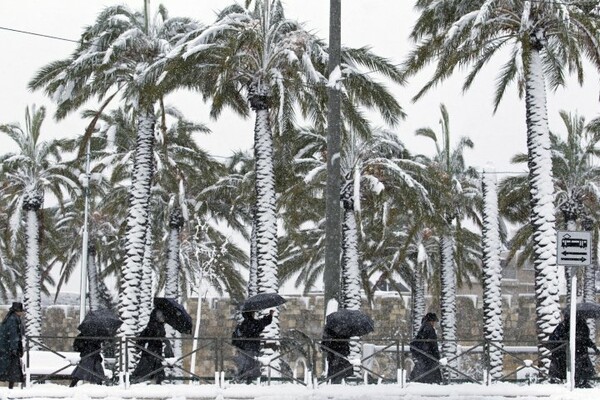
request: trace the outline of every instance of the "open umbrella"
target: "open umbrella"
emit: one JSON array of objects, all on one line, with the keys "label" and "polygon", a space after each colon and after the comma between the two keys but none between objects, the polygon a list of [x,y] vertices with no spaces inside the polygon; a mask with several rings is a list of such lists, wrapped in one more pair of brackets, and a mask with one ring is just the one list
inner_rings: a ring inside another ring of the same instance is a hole
[{"label": "open umbrella", "polygon": [[242,305],[242,311],[257,311],[266,309],[278,306],[286,302],[286,301],[283,297],[276,293],[261,293],[246,299]]},{"label": "open umbrella", "polygon": [[189,313],[185,310],[183,306],[174,299],[170,298],[165,298],[155,297],[154,302],[155,307],[163,312],[165,318],[165,322],[181,333],[188,334],[192,334],[192,319]]},{"label": "open umbrella", "polygon": [[[586,302],[584,303],[578,303],[576,306],[576,316],[587,319],[589,318],[593,318],[597,319],[600,318],[600,305],[595,303]],[[570,316],[570,310],[565,311],[565,317]]]},{"label": "open umbrella", "polygon": [[123,322],[120,320],[114,312],[108,309],[97,309],[99,310],[90,311],[78,327],[78,330],[83,334],[87,336],[109,337],[113,337]]},{"label": "open umbrella", "polygon": [[333,332],[340,337],[362,336],[374,331],[374,322],[369,316],[358,310],[341,309],[327,316],[326,321],[325,328]]}]

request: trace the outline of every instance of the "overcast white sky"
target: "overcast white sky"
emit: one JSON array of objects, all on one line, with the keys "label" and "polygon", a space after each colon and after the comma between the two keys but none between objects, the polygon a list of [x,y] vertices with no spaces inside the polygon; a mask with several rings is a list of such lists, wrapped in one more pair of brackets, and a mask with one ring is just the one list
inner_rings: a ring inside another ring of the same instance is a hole
[{"label": "overcast white sky", "polygon": [[[493,85],[497,70],[492,62],[480,75],[469,92],[461,94],[461,79],[451,79],[414,104],[409,101],[428,76],[427,72],[422,73],[405,87],[394,87],[394,91],[409,117],[398,127],[397,132],[412,151],[431,154],[432,144],[425,138],[415,138],[414,131],[418,128],[428,126],[439,131],[439,103],[444,102],[449,110],[451,131],[454,141],[464,134],[475,141],[475,148],[467,153],[467,160],[472,165],[481,167],[490,161],[498,171],[516,171],[508,162],[515,153],[526,149],[524,101],[517,98],[514,86],[507,94],[497,113],[492,115]],[[40,93],[29,93],[27,83],[38,69],[49,62],[66,57],[73,51],[75,43],[28,35],[0,29],[0,52],[2,56],[0,79],[0,123],[17,122],[23,123],[25,107],[30,104],[46,105],[50,112],[55,111],[51,102]],[[414,22],[413,0],[347,0],[342,2],[342,44],[356,47],[370,45],[377,54],[390,58],[394,63],[401,63],[411,47],[408,36]],[[122,3],[108,0],[59,0],[49,1],[21,0],[0,2],[0,27],[33,32],[77,40],[84,26],[91,24],[104,6]],[[231,114],[226,114],[219,122],[209,121],[207,109],[199,97],[187,94],[174,97],[170,102],[180,108],[192,120],[208,123],[213,131],[211,135],[199,138],[199,143],[216,155],[227,156],[232,150],[250,148],[252,141],[252,120],[243,121]],[[598,73],[589,70],[584,88],[573,83],[567,88],[549,96],[548,108],[551,130],[563,132],[558,116],[558,110],[577,111],[590,120],[598,115]],[[304,22],[306,26],[327,40],[329,0],[284,0],[287,16]],[[187,15],[206,23],[212,22],[217,11],[230,4],[231,0],[163,0],[151,0],[151,7],[155,11],[159,3],[164,4],[172,16]],[[49,115],[43,130],[46,137],[73,136],[82,134],[86,124],[77,113],[57,124]],[[15,149],[7,138],[0,137],[0,153]],[[134,8],[143,9],[143,0],[124,2]]]}]

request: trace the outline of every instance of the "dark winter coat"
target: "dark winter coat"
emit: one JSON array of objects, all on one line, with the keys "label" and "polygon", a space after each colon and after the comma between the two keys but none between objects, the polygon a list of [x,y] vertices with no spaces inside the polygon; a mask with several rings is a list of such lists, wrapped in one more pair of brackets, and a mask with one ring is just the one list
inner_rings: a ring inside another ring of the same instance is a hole
[{"label": "dark winter coat", "polygon": [[424,321],[415,339],[410,343],[411,351],[411,355],[414,365],[410,375],[410,380],[414,382],[429,383],[442,383],[442,376],[439,368],[439,363],[440,355],[437,342],[437,336],[434,326],[428,321]]},{"label": "dark winter coat", "polygon": [[[576,324],[575,347],[575,376],[576,386],[582,386],[591,378],[595,376],[595,370],[590,358],[588,350],[590,348],[597,350],[596,346],[590,338],[590,331],[584,318],[576,318]],[[568,345],[569,335],[569,322],[566,320],[558,324],[554,331],[549,338],[550,341],[565,341],[568,343],[562,349],[556,350],[552,353],[549,374],[551,378],[562,380],[566,379],[567,353],[566,349]],[[555,348],[561,343],[556,343],[554,346],[550,345],[551,348]]]},{"label": "dark winter coat", "polygon": [[548,372],[551,379],[556,380],[562,380],[566,379],[566,373],[567,361],[566,350],[569,345],[568,343],[569,333],[568,325],[565,320],[558,324],[553,332],[550,336],[548,345],[546,347],[552,352],[550,357],[551,361]]},{"label": "dark winter coat", "polygon": [[246,339],[258,339],[264,328],[272,323],[273,316],[271,314],[260,319],[255,319],[248,315],[245,315],[243,320],[236,328],[232,342],[235,347],[248,352],[258,353],[260,349],[260,340],[243,340]]},{"label": "dark winter coat", "polygon": [[[261,342],[257,340],[265,327],[272,323],[273,317],[269,315],[259,319],[255,319],[249,314],[244,314],[244,319],[236,328],[232,336],[232,344],[240,350],[234,359],[237,370],[236,374],[238,380],[243,380],[250,381],[261,376],[261,363],[255,357],[259,356]],[[255,339],[253,340],[244,340],[246,339]]]},{"label": "dark winter coat", "polygon": [[323,332],[322,349],[326,356],[328,367],[328,372],[327,377],[334,383],[341,383],[342,379],[353,375],[353,370],[352,366],[346,358],[350,353],[349,337],[341,337],[327,329]]},{"label": "dark winter coat", "polygon": [[102,383],[105,378],[104,369],[102,363],[102,357],[100,353],[102,346],[102,340],[86,338],[83,334],[79,334],[73,344],[74,350],[80,352],[80,362],[71,375],[74,379],[82,380],[97,384]]},{"label": "dark winter coat", "polygon": [[[166,334],[164,325],[164,321],[159,321],[154,310],[151,314],[147,327],[138,335],[137,345],[142,347],[141,353],[141,357],[136,367],[131,376],[133,381],[136,382],[155,379],[159,383],[165,378],[165,374],[163,366],[163,359],[174,356],[172,350],[170,343],[166,338]],[[165,347],[165,354],[163,358],[163,347]]]},{"label": "dark winter coat", "polygon": [[23,355],[23,346],[22,342],[23,328],[20,317],[14,311],[9,311],[2,323],[0,327],[0,381],[19,382],[24,382],[24,376],[22,370],[21,358]]}]

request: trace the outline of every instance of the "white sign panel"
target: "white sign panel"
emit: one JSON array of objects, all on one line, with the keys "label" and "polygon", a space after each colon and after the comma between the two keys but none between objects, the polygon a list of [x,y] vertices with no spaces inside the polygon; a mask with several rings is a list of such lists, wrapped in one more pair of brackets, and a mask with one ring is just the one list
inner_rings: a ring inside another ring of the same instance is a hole
[{"label": "white sign panel", "polygon": [[557,264],[564,266],[587,266],[591,264],[591,251],[592,241],[591,232],[565,231],[557,233]]}]

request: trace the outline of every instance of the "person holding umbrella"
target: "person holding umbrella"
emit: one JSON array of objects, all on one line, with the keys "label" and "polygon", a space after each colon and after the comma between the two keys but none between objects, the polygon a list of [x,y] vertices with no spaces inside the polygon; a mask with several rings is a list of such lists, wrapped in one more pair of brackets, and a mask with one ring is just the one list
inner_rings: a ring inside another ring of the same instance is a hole
[{"label": "person holding umbrella", "polygon": [[80,353],[80,362],[71,374],[72,379],[70,387],[75,387],[80,380],[87,381],[96,384],[102,384],[106,377],[102,363],[102,357],[100,353],[102,349],[102,340],[89,337],[83,333],[80,333],[73,342],[73,349]]},{"label": "person holding umbrella", "polygon": [[70,387],[75,387],[80,380],[86,381],[97,384],[102,384],[106,378],[102,362],[102,356],[101,356],[103,337],[114,337],[118,328],[121,326],[122,322],[110,309],[99,309],[98,310],[90,311],[82,322],[78,327],[80,333],[76,338],[73,344],[74,350],[80,352],[80,362],[73,372]]},{"label": "person holding umbrella", "polygon": [[353,369],[351,364],[347,358],[350,354],[350,338],[360,337],[374,331],[374,321],[367,315],[359,310],[342,309],[332,313],[327,316],[323,334],[323,339],[321,343],[322,350],[326,357],[327,363],[327,378],[334,384],[341,383],[342,380],[353,375]]},{"label": "person holding umbrella", "polygon": [[[589,380],[595,376],[595,370],[588,353],[589,348],[593,349],[599,355],[600,351],[595,344],[590,338],[590,330],[584,317],[578,311],[576,315],[575,340],[575,387],[580,388],[587,388],[591,387]],[[569,342],[569,315],[567,314],[557,326],[549,338],[550,342],[557,341],[555,342],[563,341],[568,344],[556,349],[562,343],[550,343],[547,347],[552,350],[549,374],[552,382],[557,383],[561,382],[566,378],[567,354],[566,349]]]},{"label": "person holding umbrella", "polygon": [[261,375],[261,365],[256,358],[259,355],[261,342],[257,340],[264,328],[272,323],[274,310],[270,310],[268,315],[259,319],[254,319],[254,311],[242,311],[243,320],[236,327],[232,336],[232,344],[239,350],[234,360],[237,368],[236,377],[237,381],[245,380],[248,384]]},{"label": "person holding umbrella", "polygon": [[332,384],[338,384],[344,379],[353,375],[353,369],[351,364],[346,358],[350,353],[349,336],[340,336],[333,330],[326,327],[324,330],[321,344],[323,353],[325,354],[327,362],[327,379],[331,381]]},{"label": "person holding umbrella", "polygon": [[442,377],[439,365],[440,355],[437,342],[437,335],[435,329],[435,324],[438,320],[436,313],[428,313],[423,317],[421,327],[415,338],[410,344],[411,350],[411,354],[414,364],[413,370],[411,371],[410,380],[414,382],[429,383],[442,383]]},{"label": "person holding umbrella", "polygon": [[137,345],[142,347],[142,354],[138,364],[132,374],[132,377],[135,382],[140,382],[144,380],[155,380],[156,384],[160,384],[165,378],[164,368],[162,364],[163,359],[163,346],[165,347],[164,354],[165,358],[173,357],[173,352],[170,343],[166,338],[165,326],[165,317],[162,311],[155,307],[152,311],[146,328],[138,335]]},{"label": "person holding umbrella", "polygon": [[24,377],[22,369],[21,358],[24,354],[22,340],[24,330],[22,325],[21,318],[25,311],[21,302],[13,302],[7,314],[0,325],[0,381],[8,381],[8,388],[13,389],[15,382],[24,382]]}]

